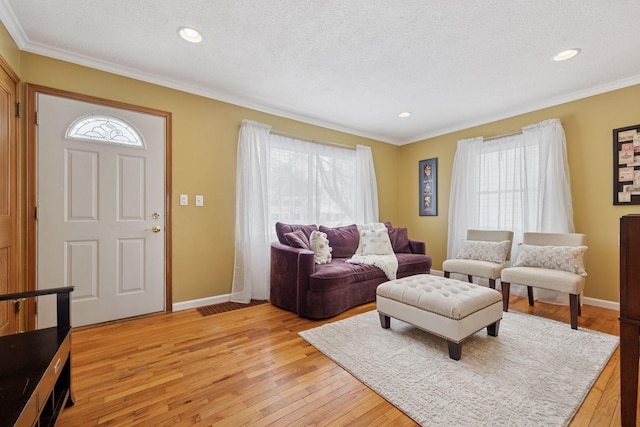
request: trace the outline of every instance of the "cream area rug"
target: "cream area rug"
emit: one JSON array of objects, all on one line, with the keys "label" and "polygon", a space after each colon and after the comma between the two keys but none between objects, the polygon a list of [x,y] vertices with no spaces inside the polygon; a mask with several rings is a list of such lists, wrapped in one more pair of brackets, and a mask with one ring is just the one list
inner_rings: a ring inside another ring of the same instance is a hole
[{"label": "cream area rug", "polygon": [[619,337],[584,329],[572,330],[568,324],[516,312],[505,313],[500,325],[498,337],[487,336],[486,328],[463,341],[461,361],[449,359],[446,341],[396,319],[391,318],[391,330],[381,328],[376,310],[302,332],[299,335],[422,426],[563,426],[569,423],[618,344]]}]

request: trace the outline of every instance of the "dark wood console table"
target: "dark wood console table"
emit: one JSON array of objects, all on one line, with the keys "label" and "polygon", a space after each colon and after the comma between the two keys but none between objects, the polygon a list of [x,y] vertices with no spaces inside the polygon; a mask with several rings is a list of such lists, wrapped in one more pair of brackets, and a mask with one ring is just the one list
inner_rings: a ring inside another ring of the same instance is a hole
[{"label": "dark wood console table", "polygon": [[636,422],[638,387],[638,377],[640,346],[640,215],[625,215],[620,220],[620,347],[621,423],[622,427],[636,427]]},{"label": "dark wood console table", "polygon": [[72,406],[74,402],[71,387],[71,356],[70,294],[74,287],[60,288],[0,295],[0,301],[35,297],[43,295],[56,294],[57,300],[57,326],[43,329],[0,337],[0,426],[54,426],[64,406]]}]

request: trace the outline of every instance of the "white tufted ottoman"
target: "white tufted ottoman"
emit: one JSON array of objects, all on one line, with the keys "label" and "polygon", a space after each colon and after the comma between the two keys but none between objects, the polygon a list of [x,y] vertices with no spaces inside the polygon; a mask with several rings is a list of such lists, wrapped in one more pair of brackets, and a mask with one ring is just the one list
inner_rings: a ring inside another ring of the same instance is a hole
[{"label": "white tufted ottoman", "polygon": [[497,336],[502,315],[502,295],[496,290],[453,279],[426,274],[422,274],[385,282],[378,286],[376,299],[381,325],[385,329],[389,329],[391,317],[404,321],[431,333],[446,338],[451,359],[459,360],[461,356],[461,341],[487,326],[488,335]]}]

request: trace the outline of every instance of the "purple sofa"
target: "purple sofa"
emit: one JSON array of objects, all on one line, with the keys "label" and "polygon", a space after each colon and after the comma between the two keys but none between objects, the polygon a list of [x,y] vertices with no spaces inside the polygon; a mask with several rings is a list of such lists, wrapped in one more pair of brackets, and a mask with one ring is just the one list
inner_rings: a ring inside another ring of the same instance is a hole
[{"label": "purple sofa", "polygon": [[[359,234],[356,225],[332,228],[313,225],[296,225],[276,223],[276,231],[279,241],[271,243],[270,300],[273,305],[296,313],[301,317],[313,319],[322,319],[334,316],[352,307],[375,301],[377,286],[388,280],[384,272],[375,266],[346,263],[358,248]],[[425,242],[408,239],[406,228],[393,228],[390,223],[385,223],[388,229],[391,243],[398,260],[397,278],[401,278],[417,274],[429,274],[433,260],[425,253]],[[313,251],[304,247],[308,242],[309,236],[314,229],[325,232],[332,248],[332,261],[327,264],[315,264]]]}]

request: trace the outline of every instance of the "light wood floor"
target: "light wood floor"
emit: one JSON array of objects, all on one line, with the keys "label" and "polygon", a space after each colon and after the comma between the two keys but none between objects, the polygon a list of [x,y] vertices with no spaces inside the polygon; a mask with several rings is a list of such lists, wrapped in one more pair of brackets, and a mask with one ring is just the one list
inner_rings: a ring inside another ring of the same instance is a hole
[{"label": "light wood floor", "polygon": [[[64,411],[59,426],[121,425],[166,426],[184,425],[193,426],[221,425],[228,426],[301,425],[415,426],[413,421],[300,338],[297,332],[326,323],[298,318],[294,314],[266,304],[203,318],[195,309],[74,330],[72,337],[72,378],[76,404]],[[574,419],[572,426],[620,426],[619,350],[616,350]],[[579,326],[619,336],[618,312],[584,305]],[[531,309],[525,299],[511,296],[511,309],[569,323],[569,307],[538,303]],[[330,321],[375,309],[373,303],[350,310]]]}]

